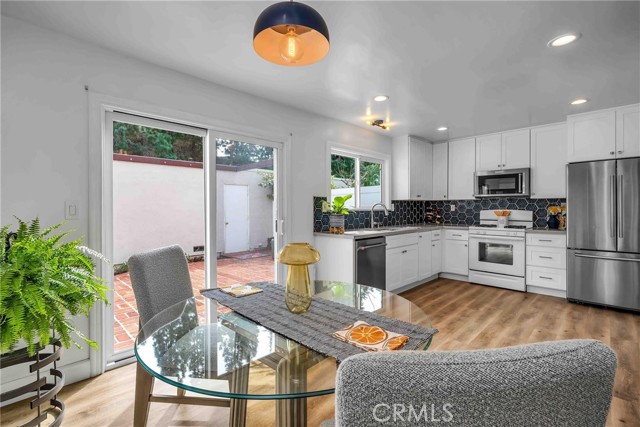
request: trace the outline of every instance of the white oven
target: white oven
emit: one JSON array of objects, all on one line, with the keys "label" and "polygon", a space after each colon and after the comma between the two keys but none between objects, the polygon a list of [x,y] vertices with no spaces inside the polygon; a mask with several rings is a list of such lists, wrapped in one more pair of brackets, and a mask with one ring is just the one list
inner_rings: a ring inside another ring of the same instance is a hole
[{"label": "white oven", "polygon": [[505,236],[469,235],[469,268],[475,270],[507,275],[524,277],[525,273],[525,237]]},{"label": "white oven", "polygon": [[524,233],[520,235],[477,235],[470,232],[469,237],[469,278],[470,282],[500,287],[514,290],[525,291],[525,242]]}]

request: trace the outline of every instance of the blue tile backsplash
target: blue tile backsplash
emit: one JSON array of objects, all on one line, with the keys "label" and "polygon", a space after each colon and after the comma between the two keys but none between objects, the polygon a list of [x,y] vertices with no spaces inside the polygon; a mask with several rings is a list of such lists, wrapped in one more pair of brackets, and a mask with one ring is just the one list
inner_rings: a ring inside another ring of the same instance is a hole
[{"label": "blue tile backsplash", "polygon": [[[386,226],[394,226],[424,223],[427,209],[441,209],[444,224],[453,225],[471,225],[480,223],[479,214],[481,210],[505,209],[514,210],[533,210],[534,226],[539,227],[545,227],[547,219],[547,207],[552,206],[560,206],[567,199],[539,199],[517,198],[488,198],[475,200],[430,201],[396,200],[392,201],[394,210],[389,212],[389,216],[385,217],[383,211],[374,211],[375,220]],[[321,207],[322,202],[327,197],[314,197],[314,232],[324,232],[329,230],[329,215],[322,212]],[[370,211],[353,211],[346,216],[345,225],[347,229],[370,228]],[[453,203],[456,207],[455,212],[450,211]]]}]

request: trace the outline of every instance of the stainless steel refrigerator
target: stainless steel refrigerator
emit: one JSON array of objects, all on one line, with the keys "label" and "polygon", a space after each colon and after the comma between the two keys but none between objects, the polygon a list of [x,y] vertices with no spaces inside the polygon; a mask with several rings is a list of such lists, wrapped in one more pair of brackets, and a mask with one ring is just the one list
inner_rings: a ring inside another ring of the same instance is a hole
[{"label": "stainless steel refrigerator", "polygon": [[625,159],[571,164],[568,167],[567,220],[568,238],[567,269],[567,299],[640,311],[640,158]]}]

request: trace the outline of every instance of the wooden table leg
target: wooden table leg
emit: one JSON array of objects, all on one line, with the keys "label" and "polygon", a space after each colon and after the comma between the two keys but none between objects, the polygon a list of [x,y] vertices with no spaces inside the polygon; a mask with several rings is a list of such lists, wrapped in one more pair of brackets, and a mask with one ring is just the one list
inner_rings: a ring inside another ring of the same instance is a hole
[{"label": "wooden table leg", "polygon": [[[246,426],[247,400],[245,399],[230,399],[230,410],[229,427],[242,427]],[[230,388],[233,393],[242,394],[249,392],[248,391],[249,372],[250,368],[248,364],[247,365],[237,368],[232,372],[230,384]]]},{"label": "wooden table leg", "polygon": [[146,427],[149,409],[149,399],[153,389],[154,377],[151,375],[137,362],[136,377],[135,399],[134,408],[134,421],[133,423],[134,427]]},{"label": "wooden table leg", "polygon": [[[290,354],[290,358],[281,360],[278,365],[276,372],[276,393],[293,393],[306,391],[307,385],[307,378],[308,360],[306,352],[301,354],[294,350]],[[297,398],[295,399],[286,399],[277,401],[276,424],[279,427],[303,427],[307,425],[307,398]]]}]

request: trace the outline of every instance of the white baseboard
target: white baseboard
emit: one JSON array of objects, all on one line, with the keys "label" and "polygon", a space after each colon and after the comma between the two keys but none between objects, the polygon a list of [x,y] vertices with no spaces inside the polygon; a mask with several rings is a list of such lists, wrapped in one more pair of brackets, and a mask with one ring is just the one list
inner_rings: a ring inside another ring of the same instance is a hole
[{"label": "white baseboard", "polygon": [[440,273],[438,277],[448,279],[455,280],[469,282],[469,280],[468,275],[461,275],[450,273]]},{"label": "white baseboard", "polygon": [[566,291],[551,289],[540,287],[527,285],[526,290],[527,292],[532,293],[540,294],[544,295],[557,297],[566,299]]}]

